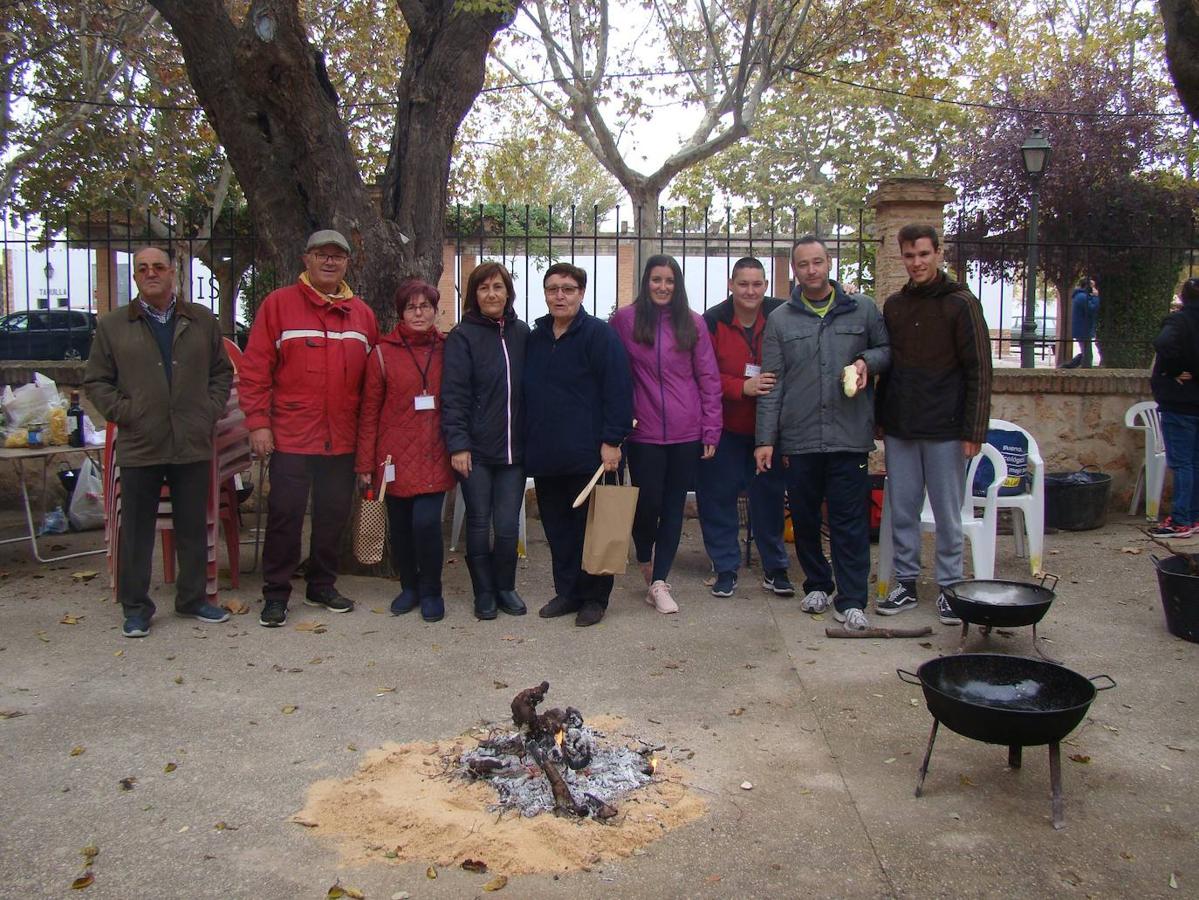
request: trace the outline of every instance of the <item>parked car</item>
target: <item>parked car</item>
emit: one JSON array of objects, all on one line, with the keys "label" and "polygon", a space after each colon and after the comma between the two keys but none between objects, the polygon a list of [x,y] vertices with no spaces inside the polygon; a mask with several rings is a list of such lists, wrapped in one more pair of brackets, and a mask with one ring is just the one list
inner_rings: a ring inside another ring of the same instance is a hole
[{"label": "parked car", "polygon": [[[1056,320],[1038,317],[1034,320],[1035,324],[1035,341],[1040,342],[1051,342],[1056,341]],[[1023,315],[1016,315],[1013,319],[1012,327],[1010,331],[1011,339],[1018,342],[1022,335]]]},{"label": "parked car", "polygon": [[0,359],[17,360],[83,360],[88,357],[97,322],[96,314],[90,312],[68,309],[37,309],[12,313],[0,318]]}]

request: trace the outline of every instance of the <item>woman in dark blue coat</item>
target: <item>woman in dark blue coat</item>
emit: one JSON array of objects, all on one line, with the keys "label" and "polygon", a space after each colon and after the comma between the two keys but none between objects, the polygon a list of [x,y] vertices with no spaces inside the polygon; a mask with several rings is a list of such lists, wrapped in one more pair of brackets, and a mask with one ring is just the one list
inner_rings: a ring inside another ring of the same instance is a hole
[{"label": "woman in dark blue coat", "polygon": [[498,262],[484,262],[471,272],[464,297],[462,321],[446,338],[442,384],[442,430],[453,468],[459,477],[466,509],[467,563],[474,592],[474,612],[478,619],[496,619],[498,609],[516,616],[528,612],[515,588],[519,514],[525,492],[522,381],[528,326],[517,319],[513,308],[514,288],[510,273]]},{"label": "woman in dark blue coat", "polygon": [[565,262],[550,266],[543,281],[549,314],[537,320],[529,340],[524,372],[526,470],[533,476],[542,524],[551,553],[556,596],[538,611],[544,619],[576,613],[576,626],[597,624],[605,614],[614,578],[583,572],[581,565],[588,504],[572,509],[572,503],[601,463],[608,472],[617,470],[621,457],[620,445],[632,429],[632,383],[626,351],[611,327],[582,308],[587,279],[586,271]]}]

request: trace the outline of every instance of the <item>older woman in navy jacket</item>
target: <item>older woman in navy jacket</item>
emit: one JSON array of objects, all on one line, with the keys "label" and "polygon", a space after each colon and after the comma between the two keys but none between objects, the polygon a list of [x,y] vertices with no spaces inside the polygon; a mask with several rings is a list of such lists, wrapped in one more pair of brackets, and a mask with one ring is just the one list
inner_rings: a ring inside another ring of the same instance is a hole
[{"label": "older woman in navy jacket", "polygon": [[602,620],[613,585],[613,577],[592,575],[581,568],[588,505],[572,508],[573,499],[584,488],[601,462],[608,471],[616,471],[621,458],[620,444],[632,430],[632,383],[626,351],[611,326],[582,309],[587,279],[586,271],[566,263],[549,267],[543,281],[549,315],[538,319],[528,341],[524,372],[524,392],[526,419],[525,465],[534,480],[541,521],[551,551],[555,597],[538,611],[544,619],[576,613],[576,626],[590,626]]}]

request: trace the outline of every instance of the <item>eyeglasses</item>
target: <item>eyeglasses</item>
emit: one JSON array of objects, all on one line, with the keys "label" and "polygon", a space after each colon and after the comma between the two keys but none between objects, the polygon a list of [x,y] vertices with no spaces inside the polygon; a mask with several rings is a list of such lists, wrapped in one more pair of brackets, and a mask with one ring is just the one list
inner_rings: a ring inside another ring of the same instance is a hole
[{"label": "eyeglasses", "polygon": [[582,290],[576,285],[559,285],[555,286],[548,286],[543,289],[546,296],[552,296],[556,294],[561,294],[568,297],[573,296]]},{"label": "eyeglasses", "polygon": [[319,251],[315,251],[310,254],[320,263],[331,262],[339,263],[347,261],[349,257],[345,254],[337,253],[332,254]]},{"label": "eyeglasses", "polygon": [[427,303],[421,304],[410,304],[405,307],[405,313],[411,312],[414,313],[422,313],[431,312],[435,309],[433,306]]}]

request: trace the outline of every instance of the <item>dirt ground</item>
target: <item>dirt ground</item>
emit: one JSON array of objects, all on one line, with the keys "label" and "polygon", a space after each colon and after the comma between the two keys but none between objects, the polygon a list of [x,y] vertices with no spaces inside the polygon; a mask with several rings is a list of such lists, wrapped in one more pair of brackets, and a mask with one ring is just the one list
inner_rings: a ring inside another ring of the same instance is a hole
[{"label": "dirt ground", "polygon": [[[895,675],[958,648],[959,630],[937,624],[927,582],[919,608],[882,624],[933,626],[932,636],[912,640],[830,640],[823,634],[832,617],[815,618],[760,589],[760,570],[743,571],[736,597],[718,601],[702,585],[708,571],[696,523],[690,519],[673,579],[682,613],[663,618],[644,603],[635,573],[618,579],[608,617],[594,629],[530,615],[481,623],[471,616],[464,563],[453,553],[447,567],[448,617],[436,625],[386,614],[396,583],[349,576],[338,584],[359,608],[339,617],[294,603],[287,628],[258,627],[257,576],[247,572],[234,595],[250,603],[252,613],[213,627],[174,617],[170,590],[155,573],[156,621],[147,640],[122,639],[119,610],[109,599],[102,555],[39,567],[19,543],[0,547],[0,804],[0,881],[7,897],[323,898],[335,883],[371,898],[480,896],[496,874],[509,877],[501,893],[524,897],[1178,897],[1199,895],[1199,720],[1195,687],[1199,647],[1166,633],[1148,544],[1128,517],[1113,515],[1102,531],[1047,535],[1045,567],[1063,579],[1041,631],[1049,651],[1083,676],[1110,675],[1119,686],[1098,695],[1083,722],[1062,747],[1066,828],[1051,828],[1047,752],[1028,747],[1021,770],[1008,770],[1006,749],[940,730],[922,798],[912,795],[932,720],[920,693]],[[566,824],[543,852],[561,856],[560,873],[463,872],[451,840],[425,827],[428,860],[400,861],[368,834],[357,841],[294,822],[317,784],[350,780],[390,745],[450,740],[475,726],[504,719],[515,689],[549,680],[551,702],[620,719],[640,736],[670,747],[705,809],[628,856],[577,858],[590,822]],[[533,519],[528,556],[518,586],[533,610],[550,598],[547,548]],[[1028,628],[985,638],[972,633],[967,648],[1032,653]],[[1001,539],[997,577],[1028,577],[1006,536]],[[50,539],[68,550],[99,546],[99,532]],[[90,857],[91,885],[72,892]]]}]

